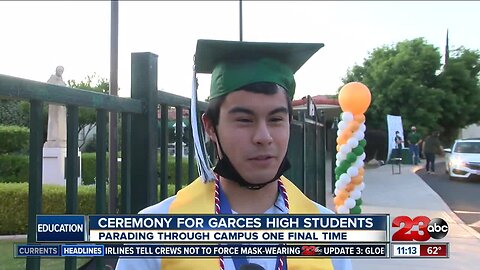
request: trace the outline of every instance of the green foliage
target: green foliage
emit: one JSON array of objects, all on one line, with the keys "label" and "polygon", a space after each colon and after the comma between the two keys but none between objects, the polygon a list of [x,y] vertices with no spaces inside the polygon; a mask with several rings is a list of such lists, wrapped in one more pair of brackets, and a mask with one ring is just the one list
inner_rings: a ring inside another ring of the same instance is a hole
[{"label": "green foliage", "polygon": [[[43,103],[42,112],[43,132],[44,136],[43,140],[45,141],[47,140],[48,120],[48,103]],[[28,101],[22,100],[19,104],[21,111],[22,114],[26,115],[28,122],[28,127],[30,124],[30,104]]]},{"label": "green foliage", "polygon": [[[68,80],[67,83],[69,87],[81,89],[95,92],[109,94],[109,81],[105,78],[99,78],[95,73],[92,75],[88,75],[83,81],[77,82],[74,80]],[[79,132],[85,127],[89,126],[85,136],[86,137],[91,130],[95,128],[96,122],[96,110],[92,108],[80,107],[79,110]],[[82,147],[83,145],[78,146]]]},{"label": "green foliage", "polygon": [[[96,153],[82,153],[82,183],[85,185],[90,185],[95,183],[96,167]],[[169,157],[167,165],[168,175],[168,184],[175,184],[175,157]],[[183,183],[186,183],[194,179],[188,179],[188,159],[184,158],[182,161],[182,167]],[[118,180],[119,184],[121,180],[121,167],[119,164],[117,174]],[[157,157],[157,168],[160,168],[160,157]],[[194,178],[198,178],[198,173],[196,169],[194,172]],[[109,157],[107,152],[106,161],[107,165],[109,161]]]},{"label": "green foliage", "polygon": [[0,99],[0,122],[4,125],[28,126],[29,120],[29,115],[23,110],[22,106],[22,102],[18,100],[10,100]]},{"label": "green foliage", "polygon": [[[81,163],[82,169],[82,184],[87,185],[91,185],[95,183],[96,171],[96,153],[82,153],[81,159],[82,165]],[[108,159],[108,154],[106,158]]]},{"label": "green foliage", "polygon": [[17,126],[10,126],[0,125],[0,154],[9,153],[19,153],[23,152],[24,153],[28,150],[29,138],[29,129],[25,127]]},{"label": "green foliage", "polygon": [[19,232],[26,232],[27,230],[28,206],[28,202],[24,194],[28,191],[28,184],[0,184],[2,186],[0,189],[0,196],[2,199],[2,204],[0,204],[0,216],[2,217],[0,220],[0,234],[11,234]]},{"label": "green foliage", "polygon": [[367,128],[386,129],[386,114],[401,115],[404,127],[415,125],[421,134],[425,134],[433,130],[442,130],[446,135],[447,131],[457,130],[480,120],[480,112],[476,109],[479,103],[480,95],[478,79],[479,69],[479,52],[461,49],[454,55],[450,56],[448,64],[441,69],[441,56],[437,47],[429,44],[422,38],[399,42],[393,46],[385,46],[375,49],[364,61],[362,65],[356,65],[351,68],[343,79],[344,84],[355,80],[361,82],[368,86],[372,95],[372,102],[366,114]]},{"label": "green foliage", "polygon": [[478,51],[473,51],[461,48],[453,53],[443,71],[438,77],[438,87],[445,90],[445,98],[441,101],[440,106],[444,109],[439,124],[443,132],[443,137],[450,142],[456,137],[459,129],[471,124],[480,122],[480,110],[478,110],[478,104],[480,104],[480,87],[479,83],[480,61],[480,55]]},{"label": "green foliage", "polygon": [[29,163],[27,155],[16,155],[4,154],[0,156],[0,183],[5,182],[28,182],[29,170],[29,166],[28,168]]},{"label": "green foliage", "polygon": [[105,78],[98,77],[96,73],[92,74],[94,75],[87,75],[85,79],[77,83],[75,80],[68,80],[66,84],[70,87],[102,93],[108,94],[109,90],[109,83],[107,79]]}]

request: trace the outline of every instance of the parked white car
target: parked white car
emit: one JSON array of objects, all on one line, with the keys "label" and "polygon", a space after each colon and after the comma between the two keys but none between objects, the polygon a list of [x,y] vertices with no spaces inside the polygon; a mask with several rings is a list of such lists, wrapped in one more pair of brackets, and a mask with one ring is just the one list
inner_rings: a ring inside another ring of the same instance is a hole
[{"label": "parked white car", "polygon": [[453,145],[451,149],[449,148],[443,149],[446,154],[445,158],[446,164],[446,172],[449,176],[450,179],[466,179],[472,176],[480,176],[480,138],[473,139],[468,139],[456,140]]}]

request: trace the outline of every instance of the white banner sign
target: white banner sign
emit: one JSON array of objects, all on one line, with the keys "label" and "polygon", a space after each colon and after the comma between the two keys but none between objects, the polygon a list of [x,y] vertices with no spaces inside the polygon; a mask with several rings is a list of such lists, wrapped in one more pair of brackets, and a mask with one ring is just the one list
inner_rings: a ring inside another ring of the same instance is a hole
[{"label": "white banner sign", "polygon": [[[395,134],[398,130],[403,141],[404,141],[403,134],[404,134],[403,129],[402,120],[401,116],[391,115],[387,115],[388,136],[388,159],[389,161],[392,150],[392,149],[396,148],[395,141]],[[404,147],[404,143],[402,143],[402,147]]]}]

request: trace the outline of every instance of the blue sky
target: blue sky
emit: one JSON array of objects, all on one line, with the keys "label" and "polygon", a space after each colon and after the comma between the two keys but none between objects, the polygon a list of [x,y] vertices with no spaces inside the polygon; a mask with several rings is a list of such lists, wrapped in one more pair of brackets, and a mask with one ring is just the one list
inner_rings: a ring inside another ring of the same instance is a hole
[{"label": "blue sky", "polygon": [[[297,72],[297,98],[307,95],[332,94],[341,86],[341,80],[348,68],[361,63],[372,49],[385,45],[392,45],[403,40],[423,37],[443,53],[447,27],[450,32],[450,48],[454,49],[460,46],[480,50],[480,36],[477,17],[480,12],[480,2],[470,1],[387,1],[383,2],[313,1],[247,1],[243,0],[243,37],[245,41],[298,42],[320,42],[326,45]],[[59,64],[65,66],[64,79],[80,80],[94,72],[105,78],[109,77],[110,49],[110,1],[31,1],[0,1],[0,35],[2,39],[0,54],[0,73],[45,82]],[[120,95],[127,97],[130,85],[130,53],[148,51],[158,55],[158,89],[190,97],[192,59],[197,39],[216,39],[239,40],[239,1],[179,1],[175,2],[163,1],[119,1],[119,79]],[[199,98],[203,99],[208,96],[209,75],[200,75]]]}]

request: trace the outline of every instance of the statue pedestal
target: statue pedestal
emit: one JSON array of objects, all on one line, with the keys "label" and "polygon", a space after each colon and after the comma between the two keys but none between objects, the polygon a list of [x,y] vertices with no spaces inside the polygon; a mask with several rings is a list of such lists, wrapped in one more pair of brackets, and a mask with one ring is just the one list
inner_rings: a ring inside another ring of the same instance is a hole
[{"label": "statue pedestal", "polygon": [[[43,184],[48,184],[65,186],[66,184],[65,170],[66,154],[66,148],[62,147],[43,147],[43,170],[42,174]],[[82,152],[78,151],[79,166],[79,170],[78,185],[81,185],[81,153]]]}]

